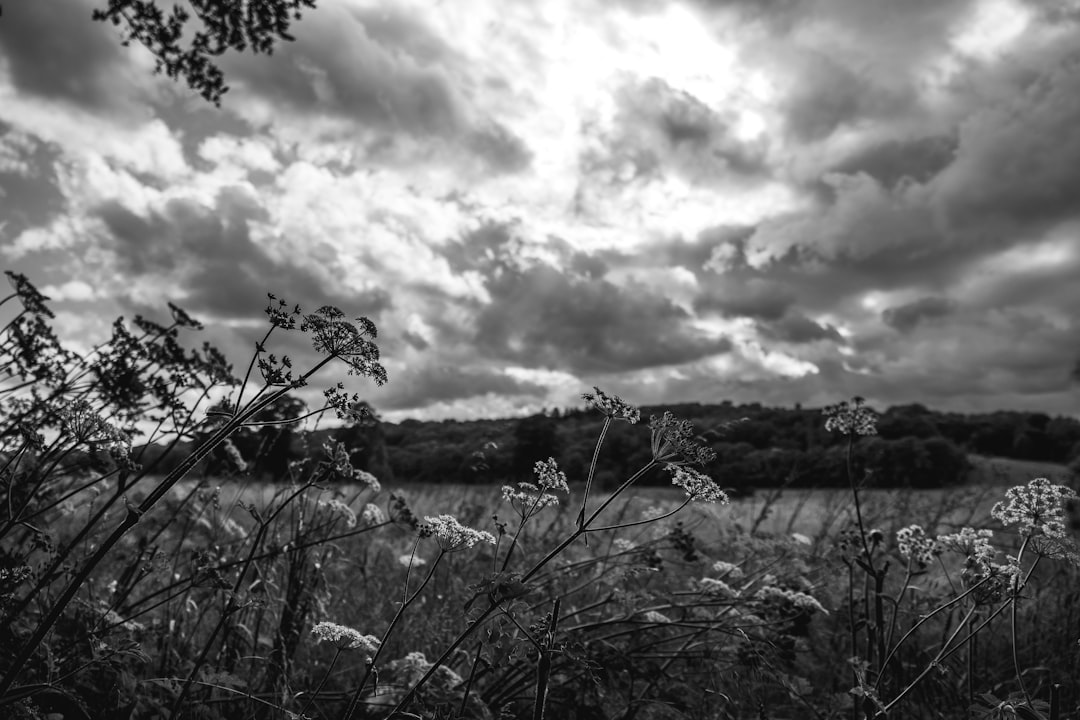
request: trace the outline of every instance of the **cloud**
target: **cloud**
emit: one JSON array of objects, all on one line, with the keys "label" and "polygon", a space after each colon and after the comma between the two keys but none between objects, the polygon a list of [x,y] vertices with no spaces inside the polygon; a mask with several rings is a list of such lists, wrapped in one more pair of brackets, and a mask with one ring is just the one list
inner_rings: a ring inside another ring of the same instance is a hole
[{"label": "cloud", "polygon": [[616,95],[617,112],[612,128],[597,127],[589,130],[597,135],[595,145],[586,146],[580,161],[583,172],[601,177],[616,184],[650,180],[672,171],[691,184],[713,184],[720,180],[741,176],[752,178],[764,174],[765,168],[762,146],[738,140],[733,130],[734,116],[727,119],[690,93],[673,87],[661,79],[626,80]]},{"label": "cloud", "polygon": [[813,342],[820,340],[831,340],[837,342],[843,342],[843,338],[833,326],[826,324],[820,324],[798,313],[789,313],[772,323],[758,323],[758,328],[762,335],[766,338],[794,344],[801,344]]},{"label": "cloud", "polygon": [[44,99],[65,102],[91,110],[110,114],[120,111],[129,114],[133,109],[132,92],[148,85],[143,79],[147,70],[143,67],[132,68],[138,61],[132,59],[129,50],[121,46],[119,32],[109,24],[90,20],[90,12],[93,5],[81,0],[59,0],[49,3],[23,3],[7,7],[0,28],[0,56],[13,86],[20,93]]},{"label": "cloud", "polygon": [[882,320],[891,327],[904,333],[908,333],[925,320],[945,317],[953,313],[957,308],[957,304],[954,300],[944,297],[924,297],[901,306],[887,308],[882,313]]},{"label": "cloud", "polygon": [[310,310],[329,303],[346,309],[360,308],[374,319],[391,304],[387,292],[354,293],[344,292],[333,276],[287,255],[278,256],[252,237],[252,225],[268,218],[265,210],[243,189],[226,189],[219,194],[213,207],[206,207],[194,201],[177,199],[167,201],[162,208],[140,216],[117,201],[102,205],[96,213],[110,233],[114,261],[120,276],[145,287],[145,283],[162,282],[161,287],[173,287],[184,296],[176,300],[189,309],[219,319],[262,318],[265,294],[272,292],[295,302],[301,297]]},{"label": "cloud", "polygon": [[511,360],[529,367],[565,368],[579,373],[618,372],[665,365],[674,365],[730,351],[730,341],[695,329],[688,314],[664,297],[630,288],[622,288],[604,280],[587,280],[542,263],[525,269],[508,268],[487,278],[486,286],[492,299],[476,316],[475,344],[481,355]]},{"label": "cloud", "polygon": [[410,369],[396,384],[387,386],[386,392],[380,395],[380,408],[388,410],[418,409],[432,404],[459,401],[486,395],[509,396],[527,396],[533,398],[544,398],[548,389],[543,385],[510,376],[498,368],[429,365],[418,369]]}]

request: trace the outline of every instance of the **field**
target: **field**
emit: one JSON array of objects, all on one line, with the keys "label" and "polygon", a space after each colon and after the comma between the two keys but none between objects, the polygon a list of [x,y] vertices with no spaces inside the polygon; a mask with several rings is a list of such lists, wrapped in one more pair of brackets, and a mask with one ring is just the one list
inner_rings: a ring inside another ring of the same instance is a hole
[{"label": "field", "polygon": [[[1057,720],[1080,717],[1080,501],[1062,467],[978,458],[965,486],[921,491],[874,489],[852,470],[865,436],[876,434],[877,416],[858,398],[825,409],[821,432],[833,439],[830,489],[760,490],[729,503],[722,487],[740,483],[701,472],[718,454],[687,422],[666,411],[638,427],[643,465],[621,477],[597,460],[613,423],[637,424],[641,410],[599,390],[584,396],[600,427],[591,463],[569,478],[555,460],[541,457],[510,486],[380,485],[342,441],[312,447],[299,459],[269,460],[273,445],[256,442],[246,458],[232,440],[298,422],[304,409],[286,397],[332,360],[378,383],[386,382],[369,323],[351,324],[333,307],[304,316],[283,303],[267,309],[272,332],[307,331],[324,359],[304,373],[258,346],[243,381],[212,350],[188,354],[174,341],[179,328],[197,325],[176,307],[168,328],[139,318],[136,333],[116,323],[113,338],[86,355],[67,352],[50,332],[43,300],[22,276],[13,276],[22,311],[6,327],[7,398],[0,408],[0,715],[17,720],[97,719],[308,720],[545,720],[1008,718]],[[333,411],[343,423],[366,423],[358,399],[332,384],[316,414]],[[166,470],[145,449],[184,439],[182,457]],[[647,473],[671,478],[666,487],[640,487]],[[230,390],[232,401],[207,402],[214,388]],[[271,484],[253,469],[262,467],[285,479]]]}]

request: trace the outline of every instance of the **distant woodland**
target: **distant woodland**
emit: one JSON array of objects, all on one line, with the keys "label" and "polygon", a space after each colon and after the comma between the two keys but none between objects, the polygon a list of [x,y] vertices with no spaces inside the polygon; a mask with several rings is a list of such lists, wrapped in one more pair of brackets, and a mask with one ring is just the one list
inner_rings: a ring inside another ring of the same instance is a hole
[{"label": "distant woodland", "polygon": [[[196,469],[196,473],[219,476],[243,474],[271,480],[286,480],[290,465],[306,456],[316,460],[323,456],[325,444],[344,443],[355,467],[372,473],[383,482],[457,483],[464,484],[503,483],[528,478],[536,460],[554,457],[572,480],[585,477],[604,418],[593,410],[555,408],[534,416],[511,419],[382,422],[374,412],[365,423],[307,432],[286,424],[246,429],[231,439],[238,453],[219,451]],[[633,426],[618,421],[611,426],[599,459],[596,482],[610,488],[648,462],[650,455],[648,416],[666,411],[693,421],[701,442],[714,448],[718,458],[704,470],[736,494],[769,487],[827,487],[845,484],[846,440],[825,431],[821,409],[722,404],[682,404],[642,408],[642,422]],[[878,415],[878,435],[857,439],[852,459],[857,478],[869,470],[868,486],[930,488],[964,483],[970,468],[968,454],[1067,464],[1080,475],[1080,420],[1037,413],[1002,411],[984,414],[943,413],[914,404],[892,407]],[[144,447],[141,463],[156,463],[163,472],[184,457],[184,443],[166,453],[161,446]],[[268,421],[297,415],[303,404],[291,399],[268,412]],[[654,472],[642,484],[668,484],[670,479],[666,473]]]}]

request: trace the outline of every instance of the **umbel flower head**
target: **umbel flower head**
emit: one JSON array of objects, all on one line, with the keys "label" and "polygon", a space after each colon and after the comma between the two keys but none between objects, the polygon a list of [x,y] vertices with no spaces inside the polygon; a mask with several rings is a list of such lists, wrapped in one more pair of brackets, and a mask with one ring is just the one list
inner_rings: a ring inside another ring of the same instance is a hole
[{"label": "umbel flower head", "polygon": [[305,316],[301,325],[301,331],[312,333],[314,349],[319,352],[340,359],[350,366],[349,374],[361,375],[371,377],[380,386],[387,382],[387,373],[379,361],[379,349],[368,337],[373,338],[377,337],[377,329],[372,321],[364,317],[357,318],[354,323],[346,319],[344,313],[336,307],[327,305]]},{"label": "umbel flower head", "polygon": [[1047,478],[1036,478],[1024,486],[1015,486],[1006,491],[1006,501],[996,503],[991,512],[992,516],[1007,526],[1018,525],[1021,532],[1026,535],[1040,534],[1053,538],[1062,538],[1065,534],[1064,510],[1066,502],[1077,497],[1076,493],[1066,486],[1052,485]]},{"label": "umbel flower head", "polygon": [[312,627],[312,633],[319,642],[328,642],[343,650],[358,650],[371,657],[377,652],[380,642],[376,637],[369,635],[364,635],[354,629],[331,622],[320,622]]},{"label": "umbel flower head", "polygon": [[691,464],[704,465],[715,459],[716,454],[712,449],[696,443],[693,425],[690,421],[677,419],[671,412],[666,411],[659,417],[653,415],[650,420],[652,454],[654,461],[671,465],[682,465]]},{"label": "umbel flower head", "polygon": [[594,393],[585,393],[581,396],[586,402],[588,406],[596,409],[612,420],[624,420],[631,424],[636,424],[640,419],[640,410],[623,401],[619,396],[609,395],[594,385]]},{"label": "umbel flower head", "polygon": [[700,502],[719,502],[723,504],[729,504],[729,497],[710,477],[694,469],[681,467],[669,464],[668,469],[673,473],[672,484],[683,488],[687,496],[692,500]]},{"label": "umbel flower head", "polygon": [[426,516],[419,529],[420,537],[434,537],[441,550],[445,552],[453,552],[472,547],[479,542],[486,542],[490,544],[495,544],[495,538],[491,533],[470,528],[464,526],[453,516],[444,514],[436,517]]},{"label": "umbel flower head", "polygon": [[921,525],[914,524],[897,531],[896,536],[899,554],[905,559],[909,559],[917,563],[921,568],[930,564],[935,556],[940,555],[944,546],[936,540],[927,536]]},{"label": "umbel flower head", "polygon": [[855,396],[851,403],[844,401],[838,404],[825,407],[822,411],[827,418],[825,427],[828,432],[836,432],[842,435],[876,435],[876,416],[872,410],[864,405],[865,401],[863,397]]}]

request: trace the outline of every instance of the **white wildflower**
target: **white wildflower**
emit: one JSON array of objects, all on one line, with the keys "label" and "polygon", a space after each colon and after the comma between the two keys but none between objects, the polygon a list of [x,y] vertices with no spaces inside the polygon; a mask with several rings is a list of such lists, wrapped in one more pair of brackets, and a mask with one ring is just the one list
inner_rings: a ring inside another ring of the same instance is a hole
[{"label": "white wildflower", "polygon": [[793,605],[797,608],[813,612],[828,613],[818,600],[806,593],[794,590],[781,588],[771,584],[760,588],[755,594],[755,597],[764,601],[775,600]]},{"label": "white wildflower", "polygon": [[622,552],[628,552],[632,550],[636,547],[633,542],[625,538],[618,538],[613,541],[613,547]]},{"label": "white wildflower", "polygon": [[420,528],[421,537],[435,537],[440,548],[445,552],[452,552],[467,548],[471,548],[479,542],[485,542],[494,545],[496,540],[491,533],[474,529],[461,525],[459,521],[451,515],[444,514],[436,517],[426,516]]},{"label": "white wildflower", "polygon": [[738,595],[738,592],[732,588],[729,584],[721,580],[712,578],[704,577],[698,581],[700,592],[710,595],[715,595],[727,597],[734,597]]},{"label": "white wildflower", "polygon": [[804,534],[795,532],[791,534],[792,540],[799,544],[804,545],[811,545],[812,541],[809,537]]},{"label": "white wildflower", "polygon": [[927,536],[921,525],[914,524],[897,531],[896,536],[899,554],[905,559],[912,560],[922,567],[930,564],[935,556],[940,555],[943,548],[937,540]]},{"label": "white wildflower", "polygon": [[718,560],[712,566],[712,571],[726,578],[730,577],[733,580],[740,580],[744,575],[742,570],[738,565],[722,560]]},{"label": "white wildflower", "polygon": [[996,503],[991,512],[992,516],[1002,522],[1005,526],[1018,525],[1022,534],[1030,536],[1040,534],[1053,539],[1061,539],[1065,537],[1065,504],[1077,498],[1076,492],[1065,486],[1053,485],[1045,478],[1036,478],[1024,486],[1017,486],[1009,489],[1006,493],[1006,502]]},{"label": "white wildflower", "polygon": [[617,396],[613,395],[608,395],[598,388],[594,386],[595,393],[585,393],[581,396],[586,402],[588,407],[594,408],[613,420],[624,420],[631,424],[636,424],[640,419],[640,410],[630,405]]},{"label": "white wildflower", "polygon": [[656,624],[666,624],[672,622],[670,618],[657,611],[650,610],[643,613],[643,618],[648,622]]},{"label": "white wildflower", "polygon": [[565,473],[559,469],[554,458],[549,458],[545,461],[539,461],[535,463],[534,470],[537,477],[539,486],[545,490],[557,491],[569,493],[569,489]]},{"label": "white wildflower", "polygon": [[730,502],[726,493],[708,476],[694,469],[681,466],[669,465],[668,469],[673,473],[672,484],[683,488],[686,494],[691,500],[703,502],[719,502],[724,505]]},{"label": "white wildflower", "polygon": [[369,525],[380,524],[386,522],[386,518],[382,509],[378,506],[372,503],[367,503],[361,513],[361,519],[364,523]]},{"label": "white wildflower", "polygon": [[827,432],[836,432],[842,435],[876,435],[876,416],[874,412],[864,405],[865,399],[856,396],[851,403],[844,401],[839,404],[825,407],[822,411],[827,417],[825,427]]},{"label": "white wildflower", "polygon": [[381,642],[372,635],[364,635],[354,629],[331,622],[320,622],[313,626],[311,632],[319,642],[328,642],[343,650],[359,650],[369,656],[375,655]]},{"label": "white wildflower", "polygon": [[338,499],[332,499],[327,501],[320,501],[318,505],[321,509],[325,509],[328,515],[332,517],[339,517],[344,518],[345,524],[348,528],[354,528],[357,523],[357,517],[355,513],[348,504]]}]

